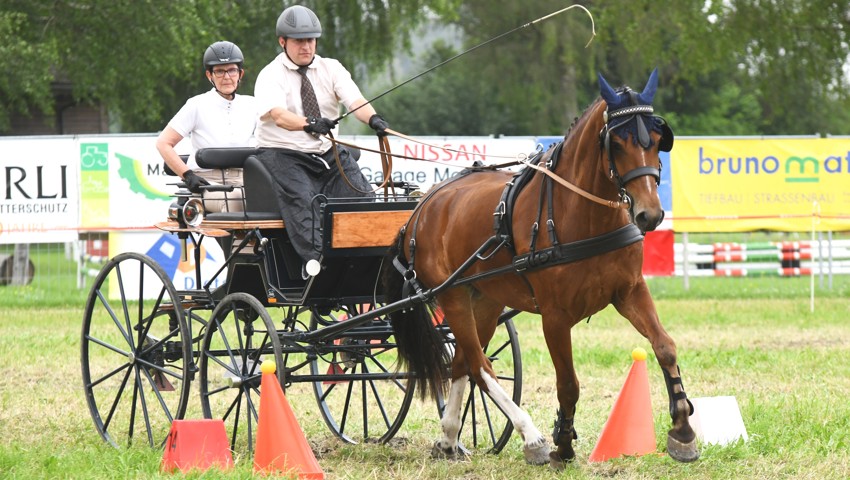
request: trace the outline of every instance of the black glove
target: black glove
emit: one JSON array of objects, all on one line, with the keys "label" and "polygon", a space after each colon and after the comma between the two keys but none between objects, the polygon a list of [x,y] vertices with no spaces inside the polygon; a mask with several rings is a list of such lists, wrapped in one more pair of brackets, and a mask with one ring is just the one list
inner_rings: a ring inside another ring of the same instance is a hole
[{"label": "black glove", "polygon": [[310,117],[308,119],[308,123],[303,130],[315,136],[327,134],[335,127],[336,123],[335,121],[324,117],[320,118]]},{"label": "black glove", "polygon": [[183,181],[188,189],[190,191],[194,193],[202,193],[201,187],[211,184],[205,179],[197,175],[193,171],[189,170],[183,174]]},{"label": "black glove", "polygon": [[386,129],[390,127],[387,122],[378,114],[373,114],[370,118],[368,123],[371,128],[376,131],[377,135],[382,136],[386,136],[387,134]]}]

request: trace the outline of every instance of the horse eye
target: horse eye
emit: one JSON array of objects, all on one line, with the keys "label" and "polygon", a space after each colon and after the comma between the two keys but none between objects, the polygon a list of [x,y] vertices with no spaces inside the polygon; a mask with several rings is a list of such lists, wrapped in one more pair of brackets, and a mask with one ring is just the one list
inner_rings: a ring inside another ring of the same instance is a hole
[{"label": "horse eye", "polygon": [[610,153],[612,156],[616,156],[625,151],[625,149],[622,144],[616,141],[611,140],[609,146]]}]

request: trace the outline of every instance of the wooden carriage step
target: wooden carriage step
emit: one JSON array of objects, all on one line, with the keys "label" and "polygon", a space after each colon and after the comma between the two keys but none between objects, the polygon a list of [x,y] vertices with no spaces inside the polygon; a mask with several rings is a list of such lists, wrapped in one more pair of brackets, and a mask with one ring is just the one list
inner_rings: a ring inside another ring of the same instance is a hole
[{"label": "wooden carriage step", "polygon": [[331,248],[388,247],[393,243],[400,229],[408,220],[412,214],[412,210],[396,210],[392,211],[332,212],[332,225]]},{"label": "wooden carriage step", "polygon": [[155,224],[155,227],[161,230],[171,233],[178,233],[183,232],[200,234],[212,237],[226,237],[230,235],[229,232],[221,228],[216,228],[216,226],[203,224],[197,227],[182,227],[175,221],[166,221]]}]

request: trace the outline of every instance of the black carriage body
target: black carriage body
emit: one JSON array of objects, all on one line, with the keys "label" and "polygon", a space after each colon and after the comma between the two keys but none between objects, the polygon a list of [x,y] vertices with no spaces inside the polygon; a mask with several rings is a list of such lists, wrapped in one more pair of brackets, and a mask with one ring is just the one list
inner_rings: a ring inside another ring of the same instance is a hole
[{"label": "black carriage body", "polygon": [[[279,228],[282,222],[273,191],[271,175],[257,158],[255,149],[207,149],[197,152],[198,165],[209,168],[243,168],[244,190],[244,212],[209,213],[204,220],[204,225],[243,226],[235,229],[232,245],[222,242],[223,248],[235,252],[228,263],[227,280],[215,295],[218,299],[235,292],[248,293],[261,301],[265,306],[290,305],[327,307],[365,302],[384,303],[379,280],[381,265],[388,243],[371,241],[357,242],[343,238],[357,220],[390,215],[399,221],[398,228],[418,203],[407,196],[383,197],[366,201],[362,198],[340,199],[325,199],[320,205],[319,223],[322,236],[321,273],[306,280],[301,277],[302,261],[289,240],[285,227]],[[371,225],[366,224],[357,226],[368,236]],[[237,248],[247,236],[242,249]]]}]

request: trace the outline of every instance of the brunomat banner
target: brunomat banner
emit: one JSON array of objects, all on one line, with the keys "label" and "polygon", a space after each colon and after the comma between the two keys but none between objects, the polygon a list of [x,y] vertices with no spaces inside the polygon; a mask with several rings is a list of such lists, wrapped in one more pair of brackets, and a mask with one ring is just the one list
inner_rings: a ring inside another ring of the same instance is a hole
[{"label": "brunomat banner", "polygon": [[671,155],[671,167],[673,190],[673,229],[682,232],[722,232],[749,231],[761,229],[783,231],[833,231],[850,230],[850,138],[776,138],[728,139],[692,138],[677,140]]}]

